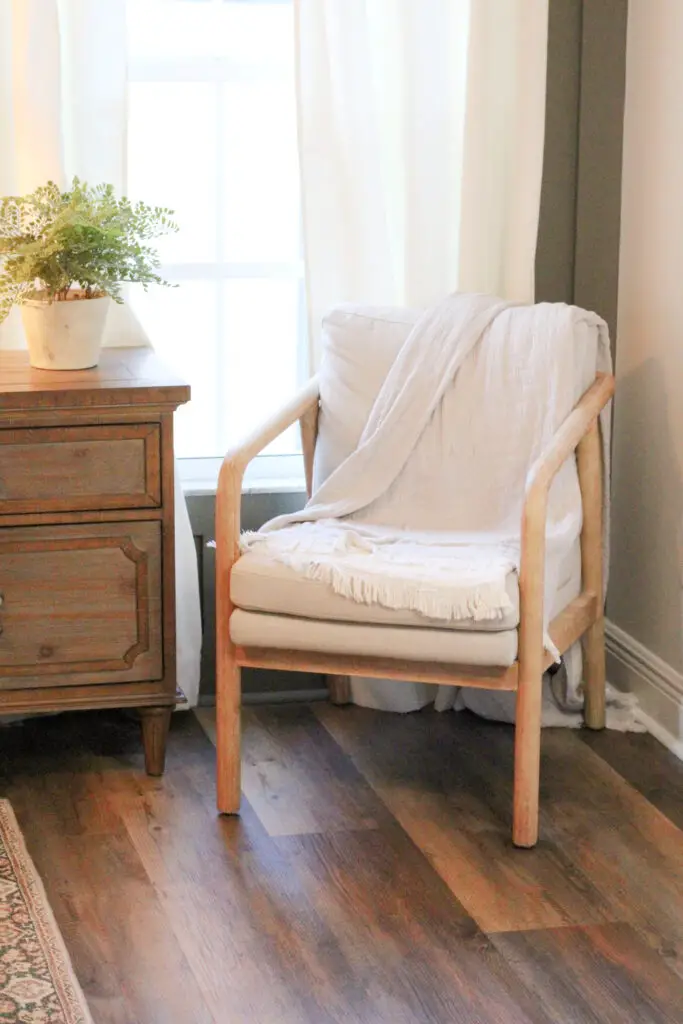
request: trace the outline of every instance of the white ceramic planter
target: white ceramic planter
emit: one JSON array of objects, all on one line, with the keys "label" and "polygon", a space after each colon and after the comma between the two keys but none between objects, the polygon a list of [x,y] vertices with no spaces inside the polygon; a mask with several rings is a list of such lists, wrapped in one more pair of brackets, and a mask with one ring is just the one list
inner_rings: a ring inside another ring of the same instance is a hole
[{"label": "white ceramic planter", "polygon": [[29,300],[21,305],[21,309],[31,365],[35,368],[53,370],[75,370],[93,367],[98,363],[107,312],[110,300],[107,296],[98,298],[48,302]]}]

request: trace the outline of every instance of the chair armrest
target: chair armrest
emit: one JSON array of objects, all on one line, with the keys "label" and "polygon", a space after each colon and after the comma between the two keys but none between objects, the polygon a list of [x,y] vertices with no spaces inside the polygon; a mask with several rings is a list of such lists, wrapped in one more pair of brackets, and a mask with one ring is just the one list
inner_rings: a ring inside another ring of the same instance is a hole
[{"label": "chair armrest", "polygon": [[[520,572],[520,660],[525,659],[531,678],[541,671],[545,569],[545,538],[548,496],[552,482],[565,461],[579,448],[579,472],[584,510],[584,528],[582,534],[582,567],[583,587],[594,591],[601,601],[602,577],[601,558],[586,557],[586,535],[590,534],[592,550],[601,550],[602,467],[598,416],[615,392],[614,376],[598,373],[594,383],[585,393],[557,431],[546,450],[533,465],[528,476],[522,518]],[[587,496],[591,507],[586,507]]]},{"label": "chair armrest", "polygon": [[218,570],[228,572],[239,555],[240,515],[242,483],[245,470],[252,459],[288,428],[317,406],[319,399],[319,382],[314,376],[290,402],[242,442],[228,451],[223,460],[219,475],[216,499],[215,528]]},{"label": "chair armrest", "polygon": [[228,464],[234,469],[239,469],[243,472],[254,457],[316,405],[319,400],[319,383],[317,377],[313,377],[307,383],[294,397],[273,416],[240,443],[228,451],[224,458],[221,470]]},{"label": "chair armrest", "polygon": [[584,394],[557,431],[548,447],[531,468],[527,482],[525,498],[525,507],[533,506],[545,499],[555,476],[568,457],[573,453],[614,393],[615,381],[613,376],[598,372],[595,382]]}]

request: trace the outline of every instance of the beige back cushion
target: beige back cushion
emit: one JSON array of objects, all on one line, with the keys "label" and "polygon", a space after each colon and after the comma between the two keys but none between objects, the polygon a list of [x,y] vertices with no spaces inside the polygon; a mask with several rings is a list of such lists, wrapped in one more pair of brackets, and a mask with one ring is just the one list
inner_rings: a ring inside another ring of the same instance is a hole
[{"label": "beige back cushion", "polygon": [[326,316],[323,326],[323,355],[319,372],[321,396],[321,407],[314,468],[314,487],[319,485],[356,447],[376,397],[399,350],[406,339],[420,311],[407,309],[347,306],[335,309]]}]

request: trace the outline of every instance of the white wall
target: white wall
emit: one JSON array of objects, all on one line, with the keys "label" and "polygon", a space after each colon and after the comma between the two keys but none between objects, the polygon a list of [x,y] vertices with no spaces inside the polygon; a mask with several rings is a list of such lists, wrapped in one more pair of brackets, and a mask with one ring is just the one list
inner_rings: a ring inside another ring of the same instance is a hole
[{"label": "white wall", "polygon": [[610,631],[610,678],[639,691],[646,710],[677,739],[683,739],[683,458],[683,0],[629,0],[617,358],[618,391],[615,411],[612,564],[607,616],[616,627]]}]

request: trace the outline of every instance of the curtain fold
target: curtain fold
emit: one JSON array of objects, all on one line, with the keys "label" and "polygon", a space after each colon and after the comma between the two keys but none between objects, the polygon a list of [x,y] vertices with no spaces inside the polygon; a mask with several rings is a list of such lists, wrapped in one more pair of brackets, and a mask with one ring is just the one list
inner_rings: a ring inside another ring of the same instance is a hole
[{"label": "curtain fold", "polygon": [[427,304],[456,289],[490,292],[512,300],[533,301],[535,253],[543,156],[548,0],[335,0],[295,0],[298,98],[304,246],[309,308],[312,369],[318,364],[321,317],[330,306],[343,301],[414,306]]},{"label": "curtain fold", "polygon": [[[106,180],[122,191],[125,187],[126,149],[126,0],[111,0],[95,3],[90,0],[2,0],[0,7],[0,195],[23,194],[52,179],[63,187],[76,175],[94,185]],[[176,565],[178,680],[191,705],[197,702],[200,666],[201,628],[196,552],[183,492],[176,488]],[[151,344],[127,306],[110,305],[104,344],[134,346]],[[0,348],[25,348],[19,312],[16,308],[0,329]]]},{"label": "curtain fold", "polygon": [[[485,292],[523,303],[534,301],[534,266],[540,201],[544,138],[548,0],[295,0],[298,104],[304,247],[309,315],[310,369],[316,370],[320,356],[320,326],[324,313],[339,302],[424,307],[455,290]],[[422,706],[435,698],[435,687],[354,678],[351,692],[356,703],[405,712]],[[452,705],[453,687],[442,687],[436,706]]]}]

